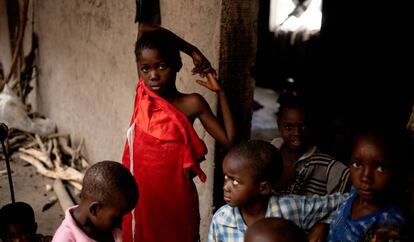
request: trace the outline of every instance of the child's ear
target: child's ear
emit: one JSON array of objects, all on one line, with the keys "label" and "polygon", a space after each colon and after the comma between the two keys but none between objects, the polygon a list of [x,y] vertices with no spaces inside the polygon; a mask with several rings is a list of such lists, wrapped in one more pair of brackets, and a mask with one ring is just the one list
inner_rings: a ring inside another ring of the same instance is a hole
[{"label": "child's ear", "polygon": [[264,181],[260,183],[260,194],[263,195],[268,195],[272,193],[272,187],[271,183],[267,181]]},{"label": "child's ear", "polygon": [[89,208],[89,213],[93,215],[94,216],[96,216],[101,205],[100,204],[98,201],[94,201],[90,203]]}]

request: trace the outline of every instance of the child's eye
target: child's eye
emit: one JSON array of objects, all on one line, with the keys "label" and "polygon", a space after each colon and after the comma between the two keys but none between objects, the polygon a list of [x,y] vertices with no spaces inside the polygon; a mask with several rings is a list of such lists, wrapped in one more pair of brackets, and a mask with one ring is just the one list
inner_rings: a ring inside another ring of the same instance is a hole
[{"label": "child's eye", "polygon": [[159,67],[160,70],[164,70],[168,68],[168,65],[164,64],[160,64]]},{"label": "child's eye", "polygon": [[147,67],[141,67],[141,71],[144,73],[148,73],[149,72],[149,68]]},{"label": "child's eye", "polygon": [[240,183],[236,180],[232,179],[227,176],[226,174],[224,177],[224,180],[229,180],[230,179],[232,184],[233,185],[237,185]]},{"label": "child's eye", "polygon": [[288,124],[284,126],[285,130],[288,130],[289,131],[293,129],[293,125],[289,124]]},{"label": "child's eye", "polygon": [[360,163],[356,162],[353,162],[352,165],[352,167],[356,168],[360,168],[361,167]]},{"label": "child's eye", "polygon": [[387,172],[388,170],[388,168],[381,166],[380,165],[377,169],[377,171],[382,172]]}]

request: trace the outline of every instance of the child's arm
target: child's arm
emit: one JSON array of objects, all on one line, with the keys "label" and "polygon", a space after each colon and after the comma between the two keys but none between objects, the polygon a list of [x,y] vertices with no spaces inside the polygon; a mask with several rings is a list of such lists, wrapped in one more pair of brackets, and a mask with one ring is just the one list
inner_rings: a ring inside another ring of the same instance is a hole
[{"label": "child's arm", "polygon": [[330,223],[333,215],[340,204],[346,200],[349,196],[349,194],[344,194],[336,193],[331,195],[319,196],[315,195],[311,197],[304,197],[296,196],[297,202],[301,204],[298,209],[300,220],[300,227],[307,230],[312,228],[313,225],[320,222]]},{"label": "child's arm", "polygon": [[224,123],[224,129],[212,112],[208,104],[204,101],[200,107],[198,117],[204,127],[209,134],[213,136],[220,144],[229,149],[233,145],[235,138],[235,129],[232,115],[224,92],[221,88],[217,80],[212,73],[207,73],[207,81],[197,80],[197,83],[217,93],[219,97],[219,104]]},{"label": "child's arm", "polygon": [[200,74],[203,78],[207,73],[211,72],[215,73],[215,71],[208,60],[201,52],[198,48],[181,38],[171,31],[164,28],[160,26],[155,24],[145,23],[140,23],[138,27],[138,39],[143,33],[156,30],[162,30],[168,33],[171,37],[176,43],[180,47],[178,48],[192,58],[195,66],[192,70],[192,74]]},{"label": "child's arm", "polygon": [[323,223],[316,223],[309,232],[308,234],[308,238],[309,242],[325,242],[327,239],[328,234],[329,230],[329,224]]}]

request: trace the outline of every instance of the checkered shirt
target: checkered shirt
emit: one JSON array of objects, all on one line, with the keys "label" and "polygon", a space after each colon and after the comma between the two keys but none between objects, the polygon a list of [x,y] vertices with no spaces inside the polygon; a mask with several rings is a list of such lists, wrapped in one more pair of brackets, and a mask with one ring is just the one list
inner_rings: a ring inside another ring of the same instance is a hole
[{"label": "checkered shirt", "polygon": [[[316,223],[322,220],[326,223],[330,223],[332,217],[331,212],[336,210],[337,206],[347,198],[348,194],[335,193],[330,195],[309,197],[294,195],[284,196],[282,197],[275,195],[269,199],[268,206],[265,217],[279,217],[291,220],[301,228],[307,230],[311,228]],[[210,227],[208,237],[208,242],[243,242],[247,226],[244,222],[239,209],[228,205],[223,205],[214,215]]]}]

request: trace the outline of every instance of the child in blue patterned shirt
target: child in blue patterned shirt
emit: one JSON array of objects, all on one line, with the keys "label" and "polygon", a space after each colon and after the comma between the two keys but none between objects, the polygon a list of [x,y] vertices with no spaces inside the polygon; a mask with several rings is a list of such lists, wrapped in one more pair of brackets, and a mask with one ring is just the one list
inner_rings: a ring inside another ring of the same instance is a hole
[{"label": "child in blue patterned shirt", "polygon": [[398,226],[402,226],[405,222],[402,211],[397,205],[403,188],[401,181],[405,177],[403,165],[408,163],[407,154],[409,146],[400,142],[404,140],[404,136],[398,136],[399,132],[384,131],[374,128],[369,128],[371,129],[358,132],[354,139],[351,156],[350,167],[350,177],[353,186],[351,195],[347,201],[339,207],[338,212],[331,223],[329,232],[328,241],[360,241],[364,235],[373,226],[383,226],[387,225]]},{"label": "child in blue patterned shirt", "polygon": [[224,199],[227,204],[220,208],[213,217],[210,227],[208,238],[209,242],[217,241],[226,242],[243,242],[245,233],[248,226],[261,219],[267,217],[278,217],[290,220],[301,228],[306,230],[311,228],[316,222],[327,217],[347,196],[339,194],[334,194],[322,197],[316,196],[309,198],[293,195],[282,197],[273,194],[273,188],[282,173],[283,167],[283,162],[279,151],[272,145],[266,141],[252,140],[233,147],[226,156],[223,162],[224,184]]}]

